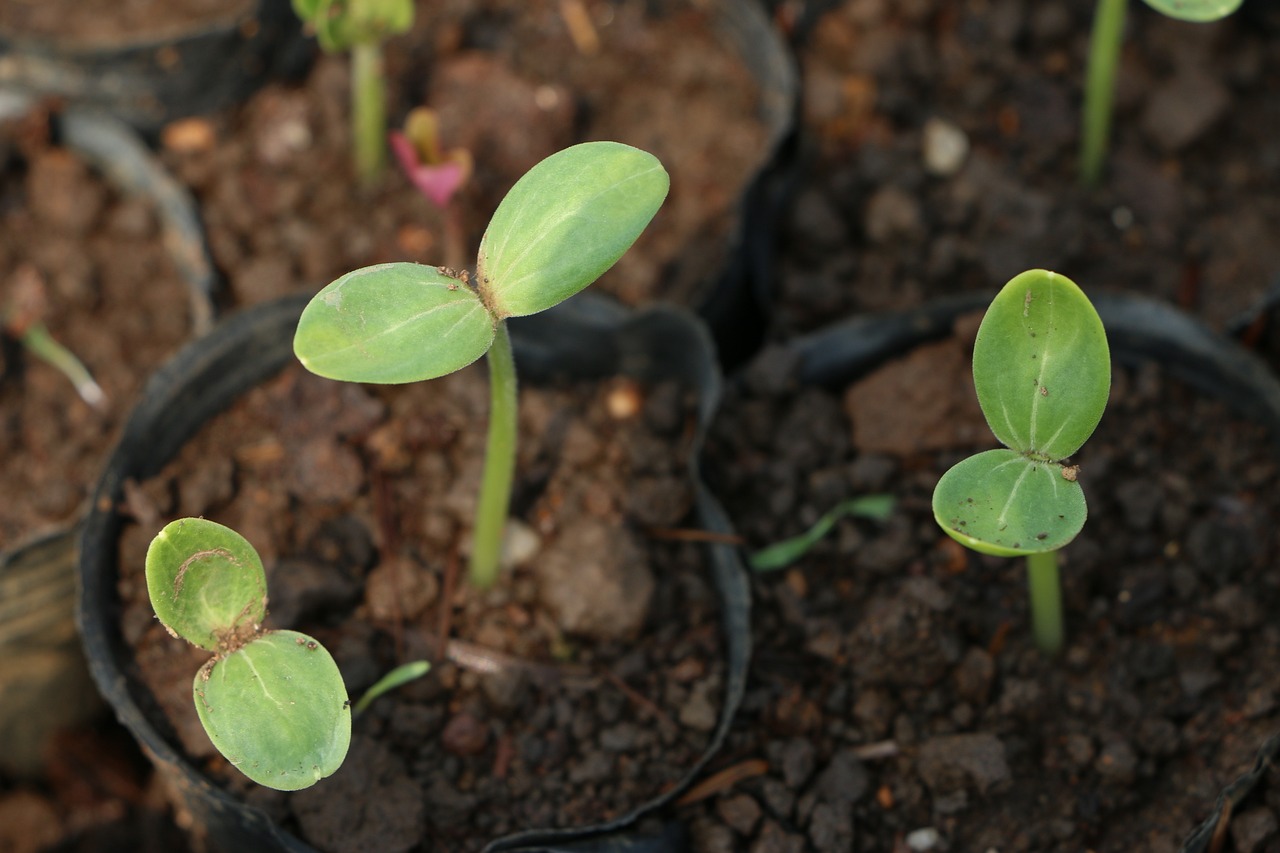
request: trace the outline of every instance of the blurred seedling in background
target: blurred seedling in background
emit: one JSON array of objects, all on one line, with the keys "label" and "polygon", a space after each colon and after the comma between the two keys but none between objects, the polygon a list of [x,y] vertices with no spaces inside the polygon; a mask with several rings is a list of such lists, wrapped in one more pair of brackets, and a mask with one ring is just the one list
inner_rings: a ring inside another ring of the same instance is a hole
[{"label": "blurred seedling in background", "polygon": [[[1105,161],[1110,131],[1115,80],[1125,22],[1127,0],[1098,0],[1095,10],[1088,57],[1082,116],[1082,139],[1080,165],[1080,179],[1087,186],[1094,186],[1099,181]],[[1151,7],[1171,18],[1191,22],[1211,22],[1230,15],[1242,4],[1243,0],[1143,0]]]},{"label": "blurred seedling in background", "polygon": [[515,467],[517,382],[506,319],[545,311],[589,286],[623,255],[653,218],[669,190],[669,177],[659,161],[649,153],[616,142],[588,142],[555,153],[528,171],[501,201],[482,238],[474,278],[465,271],[407,263],[382,264],[352,271],[323,288],[303,311],[294,340],[295,354],[307,369],[321,376],[351,382],[400,384],[446,376],[488,355],[491,406],[485,459],[470,558],[470,577],[477,586],[487,589],[496,580]]},{"label": "blurred seedling in background", "polygon": [[98,409],[105,408],[107,401],[106,395],[85,366],[72,351],[60,343],[52,336],[44,322],[48,307],[43,281],[34,267],[25,264],[16,270],[11,281],[12,287],[10,298],[0,308],[0,333],[21,345],[23,349],[45,362],[67,377],[80,397],[91,406]]},{"label": "blurred seedling in background", "polygon": [[389,138],[391,148],[404,172],[424,196],[441,212],[444,225],[444,260],[447,267],[458,269],[465,264],[465,233],[456,197],[473,172],[473,158],[466,148],[455,148],[445,151],[441,145],[438,113],[428,108],[420,107],[411,110],[406,118],[403,131],[390,131]]},{"label": "blurred seedling in background", "polygon": [[891,494],[874,494],[849,499],[841,502],[826,513],[805,532],[757,550],[748,557],[748,565],[757,572],[775,571],[788,567],[806,554],[813,546],[830,532],[841,519],[849,516],[879,521],[885,521],[893,511],[895,500]]},{"label": "blurred seedling in background", "polygon": [[390,36],[406,32],[412,27],[414,12],[413,0],[292,0],[293,9],[299,18],[313,30],[324,52],[334,53],[349,50],[351,55],[351,119],[353,154],[357,176],[367,185],[381,176],[386,166],[386,85],[381,44]]},{"label": "blurred seedling in background", "polygon": [[1078,479],[1079,469],[1067,461],[1094,431],[1104,411],[1110,388],[1110,354],[1102,322],[1085,294],[1070,279],[1052,272],[1036,269],[1016,276],[996,296],[981,322],[973,352],[973,378],[979,403],[993,434],[1006,448],[983,452],[961,461],[944,474],[933,491],[933,514],[943,529],[960,543],[983,554],[1026,557],[1033,633],[1038,647],[1049,656],[1058,653],[1063,643],[1061,595],[1056,551],[1077,537],[1087,517],[1086,500]]}]

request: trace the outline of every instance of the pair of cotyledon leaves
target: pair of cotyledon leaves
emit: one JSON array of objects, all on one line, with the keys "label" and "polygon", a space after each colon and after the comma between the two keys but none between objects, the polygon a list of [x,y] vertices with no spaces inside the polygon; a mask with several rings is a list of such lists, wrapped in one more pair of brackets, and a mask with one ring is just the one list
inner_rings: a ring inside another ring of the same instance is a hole
[{"label": "pair of cotyledon leaves", "polygon": [[188,518],[171,522],[152,540],[146,559],[146,579],[151,602],[158,619],[172,633],[216,655],[194,676],[193,697],[198,716],[215,747],[235,766],[256,783],[281,790],[299,790],[333,773],[343,762],[350,742],[351,712],[343,679],[332,657],[317,640],[299,632],[262,630],[267,601],[265,573],[257,551],[234,530],[204,519]]},{"label": "pair of cotyledon leaves", "polygon": [[[544,160],[521,179],[500,204],[481,243],[476,288],[435,268],[406,263],[388,264],[355,271],[326,286],[304,310],[295,338],[295,353],[311,371],[349,381],[396,383],[435,378],[474,362],[490,348],[501,320],[542,311],[579,292],[617,261],[653,217],[670,187],[667,173],[653,155],[618,143],[596,142],[571,147]],[[235,531],[207,520],[191,518],[170,523],[154,538],[145,561],[148,590],[157,617],[173,633],[215,654],[194,678],[193,695],[197,712],[212,742],[229,761],[255,782],[284,791],[301,789],[338,770],[350,742],[351,712],[341,674],[329,653],[315,639],[293,631],[263,631],[267,600],[265,574],[257,551]]]},{"label": "pair of cotyledon leaves", "polygon": [[934,517],[947,533],[975,551],[1005,556],[1054,551],[1071,541],[1082,529],[1088,509],[1073,468],[1063,464],[1095,430],[1106,404],[1110,387],[1110,354],[1101,320],[1083,292],[1065,276],[1042,270],[1032,270],[1015,277],[995,297],[982,322],[974,345],[973,372],[976,394],[989,426],[1005,448],[977,454],[955,465],[940,479],[933,496]]},{"label": "pair of cotyledon leaves", "polygon": [[443,269],[408,263],[392,263],[363,268],[344,275],[319,292],[302,314],[294,340],[295,353],[307,369],[327,378],[370,383],[405,383],[438,377],[458,370],[483,356],[493,344],[498,324],[507,318],[538,313],[581,291],[612,266],[635,241],[659,208],[669,189],[669,177],[657,159],[647,152],[614,142],[590,142],[571,147],[546,158],[520,179],[500,203],[481,241],[473,286]]}]

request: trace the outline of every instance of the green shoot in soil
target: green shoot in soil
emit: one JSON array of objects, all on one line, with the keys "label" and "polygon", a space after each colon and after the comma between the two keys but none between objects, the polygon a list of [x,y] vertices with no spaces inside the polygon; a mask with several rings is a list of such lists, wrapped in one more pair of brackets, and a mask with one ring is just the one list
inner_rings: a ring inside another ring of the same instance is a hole
[{"label": "green shoot in soil", "polygon": [[323,50],[327,52],[351,51],[351,121],[354,159],[357,175],[365,184],[374,181],[382,174],[386,163],[386,87],[381,46],[386,37],[405,32],[412,26],[414,12],[413,0],[292,0],[293,9],[299,18],[313,29]]},{"label": "green shoot in soil", "polygon": [[[1082,138],[1080,168],[1081,181],[1087,186],[1095,186],[1100,178],[1106,155],[1110,130],[1115,78],[1126,15],[1126,0],[1098,0],[1095,11],[1088,58],[1082,117]],[[1206,22],[1217,20],[1234,12],[1244,0],[1144,0],[1148,5],[1166,15],[1183,21]]]},{"label": "green shoot in soil", "polygon": [[430,669],[430,663],[424,660],[420,660],[404,664],[393,669],[372,685],[356,703],[353,707],[353,714],[358,716],[375,700],[389,691],[404,685],[425,675]]},{"label": "green shoot in soil", "polygon": [[874,494],[842,501],[826,513],[808,530],[800,534],[765,547],[752,554],[748,561],[751,568],[759,572],[772,571],[785,568],[800,558],[832,530],[838,521],[847,516],[852,516],[875,520],[885,520],[893,510],[894,497],[887,494]]},{"label": "green shoot in soil", "polygon": [[199,518],[184,518],[168,524],[153,540],[146,556],[146,578],[151,603],[159,620],[171,634],[215,654],[194,676],[193,696],[197,714],[216,749],[252,781],[285,792],[305,788],[338,770],[347,754],[351,731],[351,708],[342,677],[331,655],[314,638],[298,632],[263,630],[267,602],[265,573],[260,558],[250,543],[230,528]]},{"label": "green shoot in soil", "polygon": [[669,176],[657,159],[644,151],[614,142],[590,142],[568,148],[545,159],[519,180],[497,208],[481,240],[476,274],[408,263],[392,263],[363,268],[344,275],[321,290],[303,312],[294,340],[295,353],[306,369],[325,377],[346,381],[397,384],[436,378],[456,371],[488,354],[491,406],[487,448],[470,561],[470,576],[477,587],[488,588],[496,578],[516,459],[516,370],[505,320],[543,311],[580,292],[611,267],[632,245],[656,213],[669,189]]},{"label": "green shoot in soil", "polygon": [[1088,516],[1084,494],[1077,480],[1078,468],[1066,462],[1095,430],[1106,404],[1110,387],[1110,354],[1101,320],[1083,292],[1065,276],[1034,269],[1012,279],[994,299],[979,328],[973,355],[973,377],[979,402],[991,430],[1006,449],[985,451],[955,464],[939,481],[932,496],[935,519],[948,534],[972,550],[996,556],[1027,556],[1033,629],[1039,649],[1052,656],[1062,649],[1063,633],[1056,552],[1076,537]]}]

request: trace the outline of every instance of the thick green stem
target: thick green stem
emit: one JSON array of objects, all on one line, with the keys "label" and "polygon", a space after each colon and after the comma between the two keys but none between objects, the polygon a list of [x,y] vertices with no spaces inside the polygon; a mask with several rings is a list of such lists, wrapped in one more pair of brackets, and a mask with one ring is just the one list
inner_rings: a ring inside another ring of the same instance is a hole
[{"label": "thick green stem", "polygon": [[1080,179],[1087,186],[1095,186],[1101,176],[1109,138],[1115,78],[1124,26],[1127,0],[1098,0],[1091,34],[1082,119],[1082,142],[1080,164]]},{"label": "thick green stem", "polygon": [[490,373],[491,407],[486,453],[474,531],[469,575],[476,586],[485,590],[493,584],[498,574],[503,540],[503,531],[509,507],[516,457],[517,423],[517,384],[514,359],[509,335],[504,321],[499,323],[495,340],[487,355]]},{"label": "thick green stem", "polygon": [[1029,554],[1026,559],[1028,574],[1028,584],[1033,636],[1038,648],[1047,656],[1055,656],[1062,650],[1064,640],[1063,617],[1057,551]]},{"label": "thick green stem", "polygon": [[355,165],[358,177],[364,184],[370,184],[380,177],[385,167],[386,155],[385,79],[383,71],[381,45],[376,40],[354,44],[351,49],[352,93],[352,135]]}]

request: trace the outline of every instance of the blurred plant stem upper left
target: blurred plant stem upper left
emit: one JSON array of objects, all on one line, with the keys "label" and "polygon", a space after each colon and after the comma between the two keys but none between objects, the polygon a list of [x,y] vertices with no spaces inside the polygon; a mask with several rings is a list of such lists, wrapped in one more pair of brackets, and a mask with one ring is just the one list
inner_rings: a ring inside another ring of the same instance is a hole
[{"label": "blurred plant stem upper left", "polygon": [[0,333],[19,343],[27,351],[49,364],[68,378],[81,398],[94,408],[103,409],[107,402],[105,394],[84,365],[74,353],[55,339],[44,324],[48,306],[44,290],[44,282],[33,266],[25,265],[18,268],[11,279],[12,291],[0,306]]},{"label": "blurred plant stem upper left", "polygon": [[374,183],[382,174],[387,164],[386,141],[386,85],[383,67],[382,43],[390,36],[406,32],[412,26],[414,10],[412,0],[292,0],[294,11],[314,32],[322,49],[331,53],[347,50],[351,52],[351,123],[354,164],[357,175],[364,184]]}]

